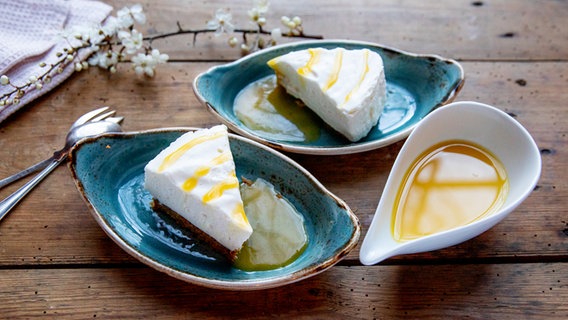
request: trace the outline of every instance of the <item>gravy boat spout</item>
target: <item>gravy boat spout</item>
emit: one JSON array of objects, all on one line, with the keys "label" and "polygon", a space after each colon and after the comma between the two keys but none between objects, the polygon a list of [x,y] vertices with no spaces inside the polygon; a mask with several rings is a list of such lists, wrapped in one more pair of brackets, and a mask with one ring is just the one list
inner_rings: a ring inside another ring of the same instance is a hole
[{"label": "gravy boat spout", "polygon": [[[540,176],[541,168],[541,158],[536,143],[525,128],[505,112],[491,106],[475,102],[464,101],[449,104],[438,109],[426,116],[410,135],[401,150],[392,168],[371,224],[363,241],[360,252],[360,262],[365,265],[372,265],[396,255],[424,252],[448,247],[470,239],[486,231],[502,220],[527,198],[534,188]],[[500,208],[470,223],[447,230],[410,240],[402,241],[396,240],[393,234],[393,215],[397,194],[409,169],[426,150],[434,145],[450,140],[463,140],[482,147],[491,153],[501,162],[507,173],[509,189],[503,204]]]}]

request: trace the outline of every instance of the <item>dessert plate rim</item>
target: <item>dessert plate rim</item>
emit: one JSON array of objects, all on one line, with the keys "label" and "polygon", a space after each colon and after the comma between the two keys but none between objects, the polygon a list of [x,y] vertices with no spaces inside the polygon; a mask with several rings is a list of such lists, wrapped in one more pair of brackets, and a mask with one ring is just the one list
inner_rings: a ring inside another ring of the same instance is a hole
[{"label": "dessert plate rim", "polygon": [[[271,288],[285,285],[305,279],[320,273],[330,268],[346,256],[357,244],[361,233],[359,220],[345,202],[330,192],[305,169],[288,157],[266,146],[246,138],[233,134],[229,135],[231,140],[260,150],[285,161],[306,178],[313,187],[323,197],[329,197],[331,203],[337,206],[337,213],[343,216],[344,221],[349,221],[350,226],[346,227],[342,226],[347,233],[344,243],[338,243],[337,248],[314,261],[308,260],[299,263],[298,267],[283,268],[272,271],[244,272],[227,264],[227,273],[219,277],[208,276],[212,271],[208,270],[200,273],[208,264],[202,261],[193,266],[188,266],[188,270],[180,270],[178,261],[164,261],[158,254],[142,246],[137,246],[128,239],[134,228],[145,228],[142,223],[121,231],[122,225],[117,226],[112,220],[117,217],[124,217],[123,208],[117,208],[118,204],[105,207],[103,203],[115,201],[117,190],[127,182],[125,176],[109,182],[89,182],[88,180],[104,180],[100,171],[88,172],[90,157],[85,147],[100,144],[96,148],[110,149],[121,149],[117,141],[127,139],[133,143],[148,143],[140,137],[147,136],[149,140],[160,138],[160,135],[175,134],[198,129],[186,127],[172,127],[130,132],[105,134],[80,141],[71,151],[69,166],[74,182],[93,217],[106,234],[126,252],[148,266],[181,280],[206,287],[228,290],[254,290]],[[97,189],[111,188],[110,197],[98,194],[106,192]],[[129,174],[139,175],[140,165],[135,158],[128,166],[134,164],[139,167],[137,172]],[[111,152],[104,161],[115,161]],[[302,212],[305,217],[309,217],[312,212]],[[234,274],[239,274],[237,280],[230,278]],[[238,169],[239,167],[240,158],[235,158]],[[149,235],[139,234],[135,237],[146,237]],[[188,259],[188,264],[195,260]],[[320,250],[318,246],[313,250]]]}]

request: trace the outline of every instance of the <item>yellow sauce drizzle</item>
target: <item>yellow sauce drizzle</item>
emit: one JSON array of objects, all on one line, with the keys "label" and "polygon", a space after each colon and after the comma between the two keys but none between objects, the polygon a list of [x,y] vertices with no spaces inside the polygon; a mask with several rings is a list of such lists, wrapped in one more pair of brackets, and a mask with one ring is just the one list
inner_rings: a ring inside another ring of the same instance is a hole
[{"label": "yellow sauce drizzle", "polygon": [[320,55],[320,50],[316,49],[308,49],[309,55],[310,53],[310,58],[305,66],[299,68],[297,72],[301,75],[304,76],[312,72],[312,67],[319,61]]},{"label": "yellow sauce drizzle", "polygon": [[233,173],[232,176],[222,181],[216,185],[214,186],[203,196],[202,201],[206,203],[216,199],[218,198],[227,190],[239,187],[239,183],[237,179]]},{"label": "yellow sauce drizzle", "polygon": [[187,179],[182,186],[182,189],[187,192],[193,190],[197,184],[200,178],[208,174],[212,166],[219,165],[231,159],[231,155],[227,152],[223,152],[214,158],[211,162],[211,166],[202,166],[198,168],[195,172],[193,176]]},{"label": "yellow sauce drizzle", "polygon": [[365,78],[369,70],[368,59],[369,55],[369,51],[365,49],[364,52],[364,68],[359,80],[359,81],[355,86],[348,94],[345,98],[344,103],[342,104],[346,104],[354,93],[357,92]]},{"label": "yellow sauce drizzle", "polygon": [[201,143],[215,139],[223,136],[226,133],[223,131],[210,135],[206,135],[200,136],[188,142],[176,150],[166,157],[160,166],[157,172],[161,172],[163,171],[174,163],[186,152],[193,147]]},{"label": "yellow sauce drizzle", "polygon": [[274,58],[268,61],[267,64],[268,65],[272,68],[275,68],[277,63],[278,57],[276,58]]},{"label": "yellow sauce drizzle", "polygon": [[238,217],[240,217],[243,223],[243,225],[249,225],[249,222],[244,210],[244,206],[243,203],[238,203],[232,212],[233,216]]},{"label": "yellow sauce drizzle", "polygon": [[339,49],[336,55],[335,54],[335,59],[333,69],[327,82],[323,89],[324,92],[328,90],[337,82],[342,64],[343,54],[343,50]]},{"label": "yellow sauce drizzle", "polygon": [[188,192],[194,189],[199,179],[200,178],[208,174],[211,168],[206,166],[202,166],[195,171],[194,176],[191,177],[186,180],[182,186],[182,188],[184,191]]}]

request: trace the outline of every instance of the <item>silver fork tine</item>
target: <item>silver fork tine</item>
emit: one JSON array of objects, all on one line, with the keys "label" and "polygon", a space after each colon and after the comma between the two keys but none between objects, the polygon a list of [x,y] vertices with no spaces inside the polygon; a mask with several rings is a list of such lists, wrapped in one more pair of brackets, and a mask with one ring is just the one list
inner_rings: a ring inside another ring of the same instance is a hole
[{"label": "silver fork tine", "polygon": [[78,126],[83,124],[89,121],[94,117],[95,117],[108,110],[110,108],[107,106],[88,112],[80,117],[73,123],[72,127]]},{"label": "silver fork tine", "polygon": [[105,119],[105,121],[114,122],[112,123],[120,124],[124,119],[124,117],[120,116],[118,117],[110,117]]},{"label": "silver fork tine", "polygon": [[[84,124],[88,122],[99,121],[103,121],[101,120],[112,122],[120,125],[124,118],[123,116],[113,117],[116,111],[111,111],[104,113],[110,107],[103,107],[98,109],[91,111],[85,114],[76,120],[73,124],[71,128]],[[0,180],[0,189],[30,174],[43,169],[49,164],[50,164],[53,159],[53,157],[36,164],[18,173],[6,178]]]},{"label": "silver fork tine", "polygon": [[94,117],[87,122],[94,122],[104,120],[109,117],[114,115],[117,112],[113,110],[110,111],[99,115]]}]

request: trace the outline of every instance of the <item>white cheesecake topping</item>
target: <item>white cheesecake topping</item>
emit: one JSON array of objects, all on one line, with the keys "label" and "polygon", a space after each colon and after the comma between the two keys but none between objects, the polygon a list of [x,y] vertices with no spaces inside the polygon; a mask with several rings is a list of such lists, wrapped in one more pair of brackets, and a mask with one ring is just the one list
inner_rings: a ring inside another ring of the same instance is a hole
[{"label": "white cheesecake topping", "polygon": [[276,73],[279,83],[286,89],[288,93],[300,99],[329,125],[352,141],[357,141],[366,136],[377,123],[386,101],[386,84],[382,59],[378,54],[367,49],[357,50],[312,48],[286,54],[270,60],[268,64]]},{"label": "white cheesecake topping", "polygon": [[236,176],[235,166],[230,149],[227,128],[222,125],[184,134],[150,161],[145,168],[145,187],[155,199],[177,213],[231,251],[240,249],[252,233],[252,229],[244,212],[243,205],[239,189],[239,182]]}]

